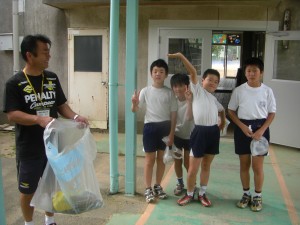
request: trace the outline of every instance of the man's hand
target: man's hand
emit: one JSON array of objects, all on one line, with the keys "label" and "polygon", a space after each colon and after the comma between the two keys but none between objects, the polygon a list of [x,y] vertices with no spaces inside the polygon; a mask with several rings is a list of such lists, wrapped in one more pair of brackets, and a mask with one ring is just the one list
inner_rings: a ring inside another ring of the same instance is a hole
[{"label": "man's hand", "polygon": [[51,122],[54,118],[46,116],[37,116],[36,123],[37,121],[37,124],[44,128]]}]

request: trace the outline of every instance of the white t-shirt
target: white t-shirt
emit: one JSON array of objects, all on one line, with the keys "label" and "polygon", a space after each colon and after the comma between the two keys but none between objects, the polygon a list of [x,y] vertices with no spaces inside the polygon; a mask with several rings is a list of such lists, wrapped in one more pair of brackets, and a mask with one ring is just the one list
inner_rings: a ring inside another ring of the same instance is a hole
[{"label": "white t-shirt", "polygon": [[186,119],[187,101],[181,101],[177,100],[178,105],[177,118],[175,133],[175,137],[176,136],[183,139],[190,139],[190,134],[194,126],[194,124],[193,120],[188,120]]},{"label": "white t-shirt", "polygon": [[143,107],[145,104],[146,108],[146,111],[145,116],[144,123],[157,122],[170,121],[171,117],[170,118],[170,113],[175,111],[176,112],[178,107],[177,105],[177,101],[171,89],[165,86],[161,88],[156,88],[152,86],[149,86],[142,89],[139,96],[139,107]]},{"label": "white t-shirt", "polygon": [[268,114],[276,112],[276,103],[274,95],[272,89],[262,83],[260,87],[255,88],[251,87],[246,83],[245,83],[234,89],[230,100],[227,108],[234,111],[238,111],[238,118],[248,120],[263,119],[267,118]]},{"label": "white t-shirt", "polygon": [[195,125],[210,126],[217,125],[218,123],[218,112],[220,112],[224,110],[223,106],[219,103],[215,96],[214,96],[203,88],[200,84],[199,81],[196,85],[192,83],[191,84],[191,90],[193,94],[193,113],[194,121]]}]

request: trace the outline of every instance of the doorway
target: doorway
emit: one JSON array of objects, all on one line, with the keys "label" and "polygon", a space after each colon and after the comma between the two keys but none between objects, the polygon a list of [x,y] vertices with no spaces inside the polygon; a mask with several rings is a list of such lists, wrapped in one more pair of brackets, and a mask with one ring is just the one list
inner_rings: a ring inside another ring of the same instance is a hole
[{"label": "doorway", "polygon": [[69,67],[68,71],[69,97],[69,103],[73,110],[88,118],[91,128],[107,129],[108,125],[107,123],[108,119],[108,86],[107,88],[108,80],[108,33],[107,29],[99,29],[95,30],[85,29],[68,29],[68,53]]},{"label": "doorway", "polygon": [[[266,35],[266,51],[265,62],[264,83],[272,88],[275,96],[277,109],[275,118],[271,125],[271,142],[296,148],[300,148],[299,130],[300,124],[299,116],[300,108],[300,102],[299,98],[300,94],[300,79],[299,75],[300,67],[298,60],[300,57],[300,31],[277,31]],[[298,55],[298,57],[290,57],[290,55]]]}]

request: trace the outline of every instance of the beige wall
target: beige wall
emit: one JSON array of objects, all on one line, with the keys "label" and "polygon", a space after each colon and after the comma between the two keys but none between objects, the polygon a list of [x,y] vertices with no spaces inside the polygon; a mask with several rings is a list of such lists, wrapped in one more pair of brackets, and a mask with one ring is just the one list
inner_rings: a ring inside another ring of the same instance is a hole
[{"label": "beige wall", "polygon": [[[139,9],[139,19],[138,52],[138,75],[137,73],[138,90],[147,85],[147,76],[149,76],[148,61],[148,28],[149,20],[228,20],[260,20],[265,21],[269,19],[268,14],[270,10],[266,7],[258,7],[254,6],[250,7],[246,6],[242,7],[233,6],[229,7],[203,6],[141,6]],[[110,11],[109,7],[102,7],[81,8],[68,10],[66,12],[68,20],[68,27],[73,28],[109,28],[109,19]],[[126,22],[126,8],[121,6],[120,11],[119,52],[119,83],[124,85],[125,69],[125,52]],[[124,121],[124,113],[125,107],[123,99],[125,94],[123,85],[119,90],[119,119]],[[143,120],[143,114],[139,112],[138,117],[139,122]]]},{"label": "beige wall", "polygon": [[[148,28],[149,20],[250,20],[273,21],[280,21],[280,29],[282,25],[283,14],[285,9],[290,9],[292,17],[291,30],[300,30],[300,0],[281,0],[277,5],[269,6],[206,6],[202,6],[198,5],[194,6],[166,6],[139,6],[139,13],[138,60],[138,89],[144,87],[147,83],[147,77],[149,76],[148,61]],[[25,15],[20,17],[20,35],[24,35],[32,33],[43,33],[49,36],[53,42],[53,46],[51,52],[52,56],[50,64],[50,69],[58,74],[60,78],[66,94],[68,93],[67,86],[68,79],[67,52],[67,28],[109,28],[109,20],[110,10],[108,6],[88,7],[84,7],[65,10],[61,10],[44,4],[39,0],[31,0],[30,3],[26,2],[26,11]],[[119,83],[124,84],[125,61],[126,7],[121,6],[120,11],[119,72]],[[5,81],[9,76],[12,69],[12,54],[9,52],[1,52],[0,75]],[[0,0],[1,8],[1,20],[6,21],[11,20],[11,10],[10,1],[6,0]],[[119,116],[120,120],[124,120],[124,100],[119,100]],[[11,24],[7,24],[0,29],[3,32],[12,32]],[[121,86],[119,92],[119,99],[124,98],[124,87]],[[137,119],[142,121],[143,115],[139,114]]]}]

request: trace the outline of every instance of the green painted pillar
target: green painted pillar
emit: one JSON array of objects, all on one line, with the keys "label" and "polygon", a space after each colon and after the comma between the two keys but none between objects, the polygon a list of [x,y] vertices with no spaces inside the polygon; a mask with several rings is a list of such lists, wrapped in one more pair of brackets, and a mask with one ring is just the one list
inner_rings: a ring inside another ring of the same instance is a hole
[{"label": "green painted pillar", "polygon": [[113,194],[117,193],[119,189],[119,183],[118,160],[118,63],[119,31],[119,22],[120,0],[111,0],[110,9],[110,34],[109,57],[109,137],[110,159],[110,193]]},{"label": "green painted pillar", "polygon": [[4,191],[3,187],[2,170],[2,161],[0,157],[0,224],[6,224],[5,206],[4,201]]},{"label": "green painted pillar", "polygon": [[131,112],[131,98],[133,94],[137,87],[137,55],[138,33],[138,0],[127,0],[126,17],[126,78],[125,85],[126,89],[125,104],[125,143],[126,141],[125,150],[125,194],[130,195],[135,195],[136,177],[136,114]]}]

